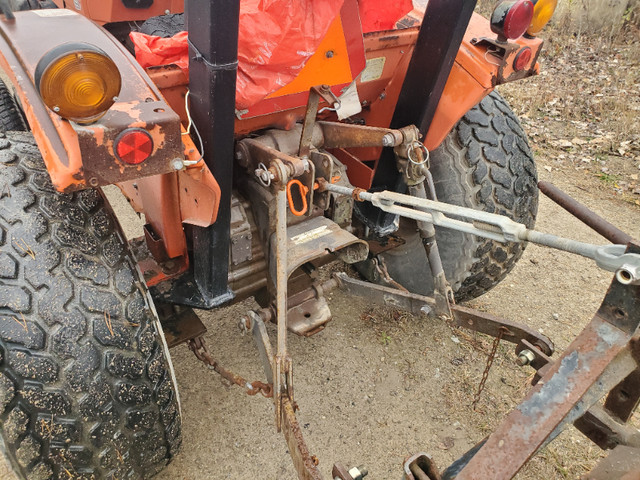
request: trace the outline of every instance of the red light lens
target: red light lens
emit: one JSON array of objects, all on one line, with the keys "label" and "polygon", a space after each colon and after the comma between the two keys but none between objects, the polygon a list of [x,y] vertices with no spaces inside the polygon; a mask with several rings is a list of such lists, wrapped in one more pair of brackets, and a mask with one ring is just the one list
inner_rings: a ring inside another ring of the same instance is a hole
[{"label": "red light lens", "polygon": [[491,17],[491,28],[493,32],[507,39],[514,39],[518,38],[524,34],[531,23],[533,17],[534,5],[531,0],[506,0],[497,5]]},{"label": "red light lens", "polygon": [[151,154],[153,150],[153,140],[147,131],[139,128],[132,128],[124,131],[119,135],[115,142],[115,151],[118,158],[122,161],[129,164],[139,164],[146,160]]},{"label": "red light lens", "polygon": [[520,71],[525,69],[528,65],[532,57],[532,52],[529,47],[525,47],[516,55],[513,66],[515,71]]}]

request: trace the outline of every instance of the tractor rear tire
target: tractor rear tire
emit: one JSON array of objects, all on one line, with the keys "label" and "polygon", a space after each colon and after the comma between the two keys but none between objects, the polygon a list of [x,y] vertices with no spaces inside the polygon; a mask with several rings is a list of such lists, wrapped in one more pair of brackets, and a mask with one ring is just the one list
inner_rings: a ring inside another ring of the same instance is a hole
[{"label": "tractor rear tire", "polygon": [[0,79],[0,132],[15,131],[26,131],[26,124],[14,97],[4,82]]},{"label": "tractor rear tire", "polygon": [[51,0],[8,0],[12,11],[24,11],[29,10],[48,9],[57,8],[57,5]]},{"label": "tractor rear tire", "polygon": [[91,189],[67,194],[55,192],[31,133],[0,133],[0,448],[17,479],[141,479],[151,477],[165,466],[176,453],[181,442],[181,422],[176,384],[166,344],[154,308],[115,216],[100,190]]},{"label": "tractor rear tire", "polygon": [[[538,205],[537,173],[534,159],[525,134],[517,118],[505,100],[496,92],[492,92],[462,118],[438,148],[431,153],[431,171],[434,177],[436,193],[439,201],[484,211],[506,215],[530,228],[534,227]],[[513,268],[524,251],[525,244],[511,243],[506,244],[443,228],[437,228],[437,240],[446,276],[454,291],[458,302],[478,297],[497,285]],[[381,254],[392,278],[413,292],[427,295],[433,292],[433,284],[425,252],[413,220],[403,220],[398,234],[406,240],[405,245]]]},{"label": "tractor rear tire", "polygon": [[146,20],[140,27],[140,32],[146,34],[166,38],[172,37],[181,31],[185,30],[184,13],[178,13],[176,14],[170,14],[152,17]]}]

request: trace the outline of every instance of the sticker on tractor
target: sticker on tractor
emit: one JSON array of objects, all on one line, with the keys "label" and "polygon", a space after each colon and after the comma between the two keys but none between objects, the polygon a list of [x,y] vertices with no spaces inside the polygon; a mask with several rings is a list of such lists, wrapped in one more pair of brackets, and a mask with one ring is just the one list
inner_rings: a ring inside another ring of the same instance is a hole
[{"label": "sticker on tractor", "polygon": [[69,16],[72,15],[77,15],[73,11],[66,9],[45,9],[41,10],[32,10],[31,12],[39,16],[44,17]]},{"label": "sticker on tractor", "polygon": [[376,57],[378,58],[366,59],[366,66],[360,76],[360,81],[363,83],[376,80],[382,76],[386,59],[386,57]]},{"label": "sticker on tractor", "polygon": [[297,235],[291,238],[292,242],[297,245],[303,244],[313,240],[332,233],[332,232],[326,225],[311,230],[307,232]]}]

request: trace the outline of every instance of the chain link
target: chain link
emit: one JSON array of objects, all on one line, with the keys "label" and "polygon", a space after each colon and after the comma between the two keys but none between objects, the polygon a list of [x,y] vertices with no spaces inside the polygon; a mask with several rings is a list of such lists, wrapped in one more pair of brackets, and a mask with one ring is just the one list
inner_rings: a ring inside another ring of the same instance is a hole
[{"label": "chain link", "polygon": [[499,329],[498,334],[494,339],[490,353],[488,357],[486,366],[479,384],[478,390],[475,396],[474,400],[472,404],[472,409],[475,410],[480,399],[481,395],[483,391],[491,368],[495,358],[498,346],[501,340],[505,333],[508,333],[508,329],[502,325]]},{"label": "chain link", "polygon": [[269,398],[273,396],[273,385],[259,381],[249,382],[242,377],[230,371],[219,365],[217,361],[213,359],[204,341],[203,337],[197,337],[187,342],[189,348],[194,354],[196,358],[212,369],[217,373],[230,382],[246,389],[246,393],[252,396],[260,393],[265,397]]}]

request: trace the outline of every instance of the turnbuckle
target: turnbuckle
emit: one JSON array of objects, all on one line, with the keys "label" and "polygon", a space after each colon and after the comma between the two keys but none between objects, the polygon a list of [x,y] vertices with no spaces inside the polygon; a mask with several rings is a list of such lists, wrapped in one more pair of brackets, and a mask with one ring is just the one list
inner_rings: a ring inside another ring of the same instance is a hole
[{"label": "turnbuckle", "polygon": [[[475,235],[503,243],[512,242],[524,243],[529,242],[572,253],[594,260],[597,266],[604,270],[616,273],[617,280],[624,285],[640,285],[640,254],[625,253],[626,245],[595,245],[532,230],[508,217],[501,215],[389,191],[373,192],[357,191],[358,199],[362,201],[368,201],[385,212],[424,222],[432,223],[437,226]],[[322,182],[319,190],[350,196],[354,194],[354,188]],[[448,215],[454,216],[461,219],[452,219]]]}]

